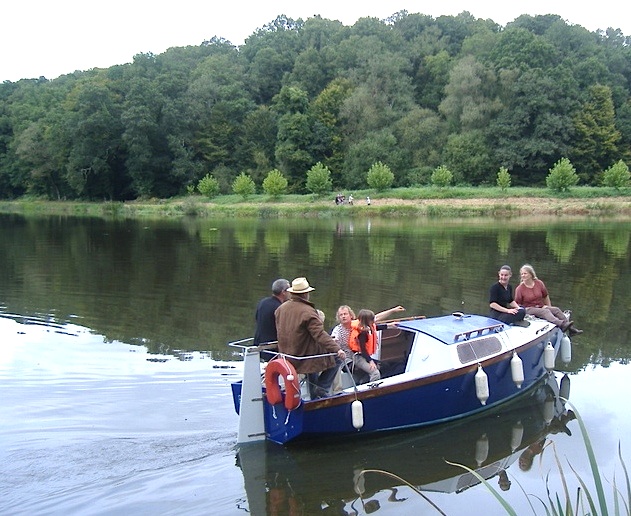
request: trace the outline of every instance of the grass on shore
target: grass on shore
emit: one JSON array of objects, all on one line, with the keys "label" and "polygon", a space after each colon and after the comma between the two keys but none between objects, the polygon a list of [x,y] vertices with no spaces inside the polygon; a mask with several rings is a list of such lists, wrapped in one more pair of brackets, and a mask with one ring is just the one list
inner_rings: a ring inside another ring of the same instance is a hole
[{"label": "grass on shore", "polygon": [[[210,199],[197,195],[193,195],[168,199],[156,199],[115,202],[52,201],[30,198],[24,198],[12,201],[0,201],[0,212],[30,215],[59,215],[113,218],[175,218],[187,216],[200,217],[233,217],[276,218],[304,217],[327,218],[343,215],[351,217],[378,216],[395,218],[404,217],[443,217],[516,216],[538,214],[570,214],[608,216],[617,215],[631,215],[631,188],[619,190],[599,187],[577,187],[561,194],[549,189],[530,187],[512,187],[504,191],[497,187],[411,187],[392,189],[378,193],[372,190],[351,191],[355,200],[355,205],[336,206],[334,202],[335,192],[322,196],[289,194],[274,198],[264,194],[256,194],[245,199],[236,195],[223,195]],[[366,196],[371,198],[372,204],[367,207]]]}]

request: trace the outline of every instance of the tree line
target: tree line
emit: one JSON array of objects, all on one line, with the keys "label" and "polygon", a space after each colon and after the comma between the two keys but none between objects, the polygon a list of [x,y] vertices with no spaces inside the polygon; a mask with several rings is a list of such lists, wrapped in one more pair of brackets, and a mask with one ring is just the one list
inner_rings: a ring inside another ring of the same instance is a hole
[{"label": "tree line", "polygon": [[509,171],[513,185],[544,185],[551,166],[567,157],[575,168],[580,184],[599,185],[604,172],[616,162],[631,159],[631,38],[614,29],[592,32],[553,15],[537,16],[522,15],[503,27],[489,19],[477,19],[468,13],[436,17],[402,11],[385,20],[362,18],[351,26],[316,16],[303,21],[281,16],[256,31],[239,47],[217,36],[197,46],[171,48],[161,54],[139,54],[128,64],[71,73],[55,79],[28,79],[0,84],[0,198],[9,199],[29,195],[53,199],[116,200],[171,197],[188,193],[205,177],[216,179],[219,192],[230,193],[236,177],[249,176],[259,190],[270,171],[277,171],[286,179],[288,192],[305,193],[308,171],[318,164],[328,169],[335,189],[365,188],[367,172],[378,162],[393,172],[393,186],[427,185],[436,167],[447,167],[458,185],[494,185],[500,168]]}]

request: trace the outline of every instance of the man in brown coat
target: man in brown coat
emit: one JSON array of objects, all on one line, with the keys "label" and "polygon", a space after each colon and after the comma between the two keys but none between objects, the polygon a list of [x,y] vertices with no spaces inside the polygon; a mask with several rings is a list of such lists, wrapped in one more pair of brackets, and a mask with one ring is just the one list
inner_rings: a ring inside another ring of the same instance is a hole
[{"label": "man in brown coat", "polygon": [[315,289],[310,286],[306,278],[302,277],[293,279],[291,287],[286,290],[291,293],[291,298],[276,309],[275,314],[279,352],[298,357],[334,353],[338,357],[326,356],[303,360],[289,359],[299,373],[307,375],[312,399],[330,396],[332,383],[345,356],[344,352],[333,338],[325,331],[322,319],[319,315],[313,303],[309,301],[309,293]]}]

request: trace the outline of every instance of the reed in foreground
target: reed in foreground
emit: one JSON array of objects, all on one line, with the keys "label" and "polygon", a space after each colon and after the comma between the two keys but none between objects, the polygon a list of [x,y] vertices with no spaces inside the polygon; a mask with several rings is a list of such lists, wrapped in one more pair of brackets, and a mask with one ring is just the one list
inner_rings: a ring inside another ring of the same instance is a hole
[{"label": "reed in foreground", "polygon": [[[555,492],[551,484],[551,473],[546,474],[543,480],[545,484],[545,497],[527,493],[520,484],[521,490],[526,498],[533,514],[545,514],[549,516],[578,516],[595,515],[606,516],[610,514],[631,516],[631,480],[622,453],[622,446],[618,445],[618,459],[622,472],[620,479],[615,470],[609,483],[612,497],[607,498],[605,487],[603,483],[603,475],[598,465],[591,441],[583,420],[577,410],[568,401],[564,400],[573,410],[573,414],[578,422],[588,459],[591,482],[583,478],[567,459],[567,464],[559,457],[554,441],[547,443],[539,456],[539,462],[542,463],[545,449],[552,450],[554,461],[558,470],[558,477],[561,484],[561,492]],[[463,469],[475,477],[491,493],[507,514],[516,516],[524,511],[514,508],[502,493],[476,471],[465,465],[444,460],[449,464]],[[372,469],[361,470],[359,477],[363,477],[367,473],[376,473],[396,478],[419,495],[440,514],[446,514],[423,493],[408,482],[388,471]],[[570,487],[573,476],[578,484],[575,489]]]}]

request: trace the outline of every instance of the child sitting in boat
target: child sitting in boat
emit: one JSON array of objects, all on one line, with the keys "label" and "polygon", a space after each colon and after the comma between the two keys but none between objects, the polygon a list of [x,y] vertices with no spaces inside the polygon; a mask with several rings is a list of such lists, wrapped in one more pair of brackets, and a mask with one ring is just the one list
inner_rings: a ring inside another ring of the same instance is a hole
[{"label": "child sitting in boat", "polygon": [[377,350],[377,331],[386,328],[387,324],[375,325],[375,314],[371,310],[363,309],[359,311],[357,320],[352,321],[351,326],[351,331],[349,339],[349,348],[354,352],[353,359],[353,369],[359,369],[368,375],[368,381],[372,382],[380,379],[381,375],[377,363],[372,357]]}]

